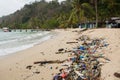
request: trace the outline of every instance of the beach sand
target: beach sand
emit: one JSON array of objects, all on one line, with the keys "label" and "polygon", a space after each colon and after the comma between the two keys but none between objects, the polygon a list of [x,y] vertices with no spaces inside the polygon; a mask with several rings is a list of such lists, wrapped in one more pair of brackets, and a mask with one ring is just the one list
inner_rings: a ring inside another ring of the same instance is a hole
[{"label": "beach sand", "polygon": [[[101,75],[103,80],[119,80],[113,75],[115,72],[119,72],[120,74],[120,29],[91,29],[78,34],[77,32],[72,32],[76,30],[79,31],[79,29],[69,29],[65,30],[61,29],[59,30],[53,30],[58,33],[57,34],[57,35],[48,40],[34,46],[34,47],[6,56],[0,58],[0,80],[52,80],[53,76],[54,75],[60,71],[58,70],[62,68],[65,67],[60,65],[62,64],[46,64],[45,66],[41,66],[38,64],[34,64],[35,61],[54,60],[63,60],[68,59],[68,53],[58,54],[56,54],[54,53],[58,51],[58,49],[63,48],[69,50],[71,50],[74,46],[75,48],[77,44],[66,44],[66,42],[72,41],[76,41],[77,38],[82,35],[87,35],[92,38],[98,37],[99,38],[101,37],[106,39],[106,40],[109,44],[110,45],[103,50],[105,56],[109,58],[111,61],[105,64],[104,65],[102,68],[102,75]],[[30,70],[25,68],[28,66],[32,66],[32,68]]]}]

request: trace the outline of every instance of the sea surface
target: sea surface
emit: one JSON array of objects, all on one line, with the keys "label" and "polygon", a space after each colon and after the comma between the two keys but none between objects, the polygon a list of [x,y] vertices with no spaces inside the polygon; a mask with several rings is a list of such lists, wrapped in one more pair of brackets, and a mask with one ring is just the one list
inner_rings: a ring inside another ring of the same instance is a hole
[{"label": "sea surface", "polygon": [[40,43],[51,38],[53,36],[52,32],[46,31],[35,31],[31,32],[31,30],[28,30],[27,32],[24,30],[23,29],[21,33],[20,30],[9,32],[3,32],[0,28],[0,56],[3,56],[13,53],[26,49],[34,46],[35,45]]}]

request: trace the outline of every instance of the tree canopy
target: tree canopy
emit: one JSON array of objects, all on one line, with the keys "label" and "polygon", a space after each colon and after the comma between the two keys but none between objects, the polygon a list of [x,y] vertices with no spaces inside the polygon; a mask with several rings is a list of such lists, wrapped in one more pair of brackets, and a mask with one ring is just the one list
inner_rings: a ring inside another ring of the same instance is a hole
[{"label": "tree canopy", "polygon": [[61,28],[72,27],[70,26],[76,27],[76,25],[80,23],[84,23],[88,21],[93,22],[96,20],[96,12],[95,5],[97,5],[97,14],[98,22],[104,22],[112,17],[120,17],[120,9],[119,11],[120,5],[120,0],[97,0],[97,2],[96,4],[96,0],[67,0],[60,3],[56,0],[50,1],[51,2],[47,2],[44,0],[40,0],[42,1],[32,3],[30,4],[26,4],[22,9],[17,11],[14,13],[7,16],[4,16],[0,18],[0,27],[6,27],[6,26],[11,28],[20,29],[26,29],[24,28],[35,29],[37,28],[42,29],[48,29]]}]

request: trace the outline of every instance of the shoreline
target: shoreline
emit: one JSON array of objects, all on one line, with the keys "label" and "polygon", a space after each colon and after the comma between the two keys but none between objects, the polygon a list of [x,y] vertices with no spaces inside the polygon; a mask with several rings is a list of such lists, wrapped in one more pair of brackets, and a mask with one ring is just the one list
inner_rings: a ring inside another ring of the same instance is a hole
[{"label": "shoreline", "polygon": [[[53,32],[49,34],[52,34],[49,39],[42,41],[38,42],[40,43],[35,44],[31,47],[25,49],[15,52],[5,55],[0,56],[0,60],[2,57],[7,57],[12,56],[19,54],[22,54],[22,52],[32,49],[35,47],[36,47],[44,43],[49,40],[53,39],[57,37],[58,34],[59,36],[59,33],[55,31],[51,31]],[[5,58],[3,58],[3,59],[4,59]]]},{"label": "shoreline", "polygon": [[[5,49],[5,52],[6,54],[0,55],[0,58],[4,57],[9,56],[13,54],[15,54],[20,52],[29,49],[37,45],[39,45],[44,42],[54,37],[58,34],[53,31],[50,31],[50,33],[47,36],[43,37],[40,39],[41,40],[35,43],[27,44],[22,46],[22,45],[18,47],[10,48],[11,49],[7,48],[7,49]],[[12,52],[10,50],[13,50]],[[9,50],[8,52],[7,49]],[[20,48],[19,50],[18,48]],[[16,51],[15,49],[17,49]],[[3,52],[2,50],[1,52]],[[6,51],[7,51],[7,52]]]},{"label": "shoreline", "polygon": [[[61,39],[61,37],[64,38],[63,35],[63,34],[67,33],[66,32],[62,34],[61,35],[61,31],[58,30],[57,32],[60,33],[54,38],[52,38],[44,42],[39,45],[37,45],[33,47],[26,50],[21,51],[11,55],[7,56],[3,57],[5,58],[0,59],[0,64],[4,64],[0,66],[0,79],[5,80],[9,80],[7,79],[11,78],[11,80],[16,80],[13,78],[19,78],[20,80],[24,80],[22,79],[21,79],[21,75],[26,74],[24,77],[29,76],[31,75],[27,75],[26,72],[23,71],[26,71],[26,66],[32,64],[34,63],[32,62],[39,60],[39,58],[41,58],[40,60],[50,59],[55,60],[56,58],[54,59],[55,54],[53,57],[52,53],[54,54],[60,46],[51,47],[50,45],[54,46],[54,44],[50,42],[54,42],[55,44],[59,42],[56,42],[58,41],[62,41],[58,39]],[[22,70],[23,68],[22,73],[23,74],[19,75],[21,73],[21,68]],[[41,54],[42,51],[43,53],[44,51],[45,55]],[[18,72],[18,74],[15,74],[14,71]],[[60,56],[57,56],[57,57],[61,58],[62,55]],[[4,74],[7,74],[7,77],[4,76]],[[46,52],[46,48],[50,50],[48,50]],[[49,48],[54,48],[54,50],[52,49]],[[14,76],[12,79],[11,76]],[[30,73],[32,74],[30,71],[28,74]],[[56,39],[58,40],[56,41],[55,39]],[[17,68],[20,67],[20,69]],[[61,44],[60,42],[59,45]],[[64,46],[63,44],[62,46]],[[49,75],[51,75],[50,73]],[[51,51],[52,50],[54,51]],[[51,77],[52,79],[52,76]]]},{"label": "shoreline", "polygon": [[[114,72],[120,71],[119,66],[120,68],[120,64],[118,64],[120,60],[120,53],[119,55],[120,50],[118,50],[120,47],[118,44],[120,43],[120,35],[119,37],[120,30],[112,29],[94,29],[88,30],[84,32],[81,34],[76,33],[71,31],[75,31],[75,29],[69,29],[67,30],[54,30],[58,33],[57,36],[54,37],[49,39],[49,40],[43,42],[28,49],[22,51],[16,52],[18,53],[10,54],[9,56],[5,56],[5,57],[1,59],[0,57],[0,79],[3,80],[52,80],[53,76],[54,75],[60,71],[58,70],[64,67],[60,65],[62,64],[47,64],[44,66],[34,65],[32,64],[36,61],[51,60],[63,60],[68,59],[68,54],[55,54],[55,52],[59,51],[57,50],[61,48],[74,49],[72,48],[77,46],[74,44],[69,45],[65,43],[67,42],[70,41],[75,41],[75,39],[79,37],[81,35],[87,35],[91,37],[106,37],[106,39],[110,45],[110,46],[107,47],[107,50],[104,51],[106,57],[110,58],[111,61],[103,66],[102,69],[102,78],[106,78],[103,80],[117,80],[117,78],[113,76]],[[34,67],[30,70],[26,69],[26,65],[27,67],[28,65],[32,65]],[[33,74],[37,71],[41,72],[38,74]],[[112,66],[115,69],[111,70]],[[112,48],[110,54],[110,48]],[[116,64],[111,66],[110,66],[111,64]],[[117,45],[118,47],[115,46]],[[117,50],[116,52],[114,51]]]},{"label": "shoreline", "polygon": [[[2,55],[1,54],[0,59],[4,59],[11,56],[16,56],[14,55],[20,54],[25,51],[28,50],[32,49],[33,48],[38,46],[39,45],[44,43],[49,40],[55,38],[58,34],[59,36],[59,33],[54,31],[51,31],[50,35],[49,36],[50,38],[46,40],[38,42],[39,43],[35,44],[32,46],[28,48],[21,50],[11,53],[10,53],[6,55]],[[51,36],[51,34],[52,34],[52,35]]]}]

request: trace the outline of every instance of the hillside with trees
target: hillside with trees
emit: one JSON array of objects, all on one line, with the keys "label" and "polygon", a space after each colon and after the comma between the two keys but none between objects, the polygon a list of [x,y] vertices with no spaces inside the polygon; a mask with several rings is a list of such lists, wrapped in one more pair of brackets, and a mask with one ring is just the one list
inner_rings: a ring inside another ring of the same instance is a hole
[{"label": "hillside with trees", "polygon": [[[120,17],[120,0],[67,0],[60,3],[56,0],[55,0],[48,2],[44,1],[46,0],[42,0],[39,2],[35,2],[30,4],[26,4],[22,9],[17,11],[14,13],[7,16],[4,16],[0,18],[0,26],[1,28],[6,26],[12,29],[47,29],[61,28],[72,27],[78,27],[79,22],[80,23],[93,22],[99,23],[99,22],[103,23],[107,20],[108,20],[112,17]],[[103,24],[102,24],[103,26],[105,25]]]}]

